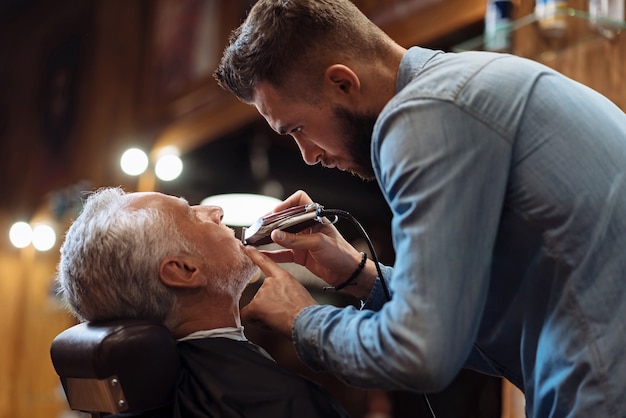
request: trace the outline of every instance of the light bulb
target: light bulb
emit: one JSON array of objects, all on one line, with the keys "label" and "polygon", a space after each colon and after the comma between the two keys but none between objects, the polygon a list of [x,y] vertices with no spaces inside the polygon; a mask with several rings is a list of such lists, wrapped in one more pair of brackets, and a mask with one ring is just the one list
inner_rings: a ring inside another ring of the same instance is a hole
[{"label": "light bulb", "polygon": [[33,229],[33,246],[39,251],[46,251],[52,248],[56,241],[56,234],[52,227],[46,224],[38,224]]},{"label": "light bulb", "polygon": [[181,159],[177,155],[169,154],[170,155],[165,155],[159,158],[155,165],[155,173],[157,177],[161,180],[166,181],[170,181],[176,179],[182,172],[183,168],[183,164]]},{"label": "light bulb", "polygon": [[33,231],[30,225],[25,222],[21,221],[13,224],[10,230],[9,235],[11,243],[17,248],[24,248],[30,244],[32,240]]},{"label": "light bulb", "polygon": [[148,167],[149,161],[147,154],[143,151],[137,148],[130,148],[124,152],[120,160],[120,164],[122,169],[126,174],[135,176],[143,173]]}]

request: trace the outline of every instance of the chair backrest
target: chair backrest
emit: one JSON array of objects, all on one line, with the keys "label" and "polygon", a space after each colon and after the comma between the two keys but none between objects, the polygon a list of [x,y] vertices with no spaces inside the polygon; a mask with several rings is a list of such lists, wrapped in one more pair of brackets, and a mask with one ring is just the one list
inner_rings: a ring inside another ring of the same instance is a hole
[{"label": "chair backrest", "polygon": [[60,333],[51,344],[50,353],[54,367],[61,380],[70,408],[97,416],[121,414],[125,416],[159,416],[159,412],[151,415],[150,411],[158,411],[172,404],[180,365],[176,342],[168,330],[162,325],[146,321],[130,320],[107,322],[91,322],[78,324]]}]

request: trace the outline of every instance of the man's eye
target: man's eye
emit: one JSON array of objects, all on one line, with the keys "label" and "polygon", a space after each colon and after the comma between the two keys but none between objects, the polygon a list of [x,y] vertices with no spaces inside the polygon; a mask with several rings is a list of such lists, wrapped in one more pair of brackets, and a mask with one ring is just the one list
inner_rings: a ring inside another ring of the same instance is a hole
[{"label": "man's eye", "polygon": [[199,221],[200,219],[198,212],[192,209],[190,211],[190,217],[192,220]]}]

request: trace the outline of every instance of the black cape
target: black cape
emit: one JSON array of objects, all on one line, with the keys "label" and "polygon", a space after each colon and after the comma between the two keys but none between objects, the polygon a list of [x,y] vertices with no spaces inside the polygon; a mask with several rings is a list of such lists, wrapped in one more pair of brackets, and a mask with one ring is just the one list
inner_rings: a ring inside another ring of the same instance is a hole
[{"label": "black cape", "polygon": [[181,361],[181,371],[174,406],[174,418],[202,417],[291,418],[320,418],[349,417],[341,405],[321,386],[282,367],[262,353],[258,347],[248,342],[216,337],[182,341],[177,344]]}]

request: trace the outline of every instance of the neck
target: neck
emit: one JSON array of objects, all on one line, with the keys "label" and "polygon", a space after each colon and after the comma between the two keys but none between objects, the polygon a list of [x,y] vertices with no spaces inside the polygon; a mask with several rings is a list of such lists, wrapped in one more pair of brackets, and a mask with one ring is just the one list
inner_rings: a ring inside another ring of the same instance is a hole
[{"label": "neck", "polygon": [[369,111],[371,109],[381,111],[388,101],[392,99],[396,92],[396,88],[398,73],[401,61],[407,50],[397,44],[393,44],[390,54],[387,60],[379,62],[378,65],[373,66],[369,65],[363,68],[370,69],[371,73],[365,75],[369,81],[368,86],[363,87],[370,90],[370,94],[367,95],[373,100],[367,105]]},{"label": "neck", "polygon": [[394,43],[392,47],[391,58],[388,63],[386,67],[386,76],[389,78],[390,82],[385,84],[387,91],[385,92],[386,96],[390,99],[395,95],[396,91],[396,87],[399,69],[402,60],[407,51],[407,50],[399,45]]},{"label": "neck", "polygon": [[185,305],[184,301],[179,301],[178,305],[169,316],[165,323],[166,327],[171,331],[175,338],[181,338],[198,331],[229,327],[240,327],[241,323],[238,304],[234,300],[229,303],[205,303],[201,304]]}]

